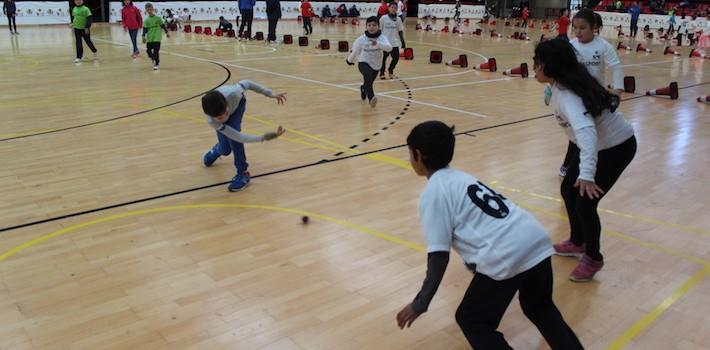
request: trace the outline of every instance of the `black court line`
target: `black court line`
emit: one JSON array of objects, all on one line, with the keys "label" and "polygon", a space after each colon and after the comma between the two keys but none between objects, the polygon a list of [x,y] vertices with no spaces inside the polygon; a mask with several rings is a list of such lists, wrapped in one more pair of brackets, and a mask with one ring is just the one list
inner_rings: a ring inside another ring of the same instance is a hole
[{"label": "black court line", "polygon": [[211,89],[189,97],[164,105],[159,106],[149,109],[120,116],[98,121],[57,129],[41,132],[18,136],[0,139],[0,142],[26,138],[43,135],[61,132],[76,129],[102,124],[143,114],[171,106],[188,101],[203,95],[208,92],[221,86],[228,82],[231,77],[231,71],[223,65],[215,62],[209,62],[224,69],[227,73],[227,78],[218,85]]},{"label": "black court line", "polygon": [[[51,218],[26,223],[2,228],[0,228],[0,233],[60,220],[84,215],[135,204],[174,196],[228,184],[231,181],[216,183],[158,195],[130,201],[82,211]],[[346,156],[329,160],[323,159],[319,161],[297,166],[286,168],[252,176],[252,178],[259,178],[312,167],[324,164],[360,157],[376,153],[402,148],[408,146],[405,144],[400,144],[379,149]],[[473,136],[467,134],[528,122],[553,116],[552,112],[547,114],[495,125],[473,129],[455,133],[456,136]],[[710,82],[705,82],[680,88],[678,89],[685,89],[710,84]],[[642,97],[648,97],[645,95],[641,95],[621,100],[626,101],[636,99]]]}]

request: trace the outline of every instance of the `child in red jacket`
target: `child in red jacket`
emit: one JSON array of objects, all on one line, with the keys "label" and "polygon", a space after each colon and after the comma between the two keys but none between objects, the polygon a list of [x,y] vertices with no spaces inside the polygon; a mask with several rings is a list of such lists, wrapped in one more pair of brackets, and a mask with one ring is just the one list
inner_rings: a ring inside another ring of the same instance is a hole
[{"label": "child in red jacket", "polygon": [[305,35],[312,34],[312,17],[314,17],[312,6],[308,0],[303,0],[301,7],[302,16],[303,20],[303,24]]},{"label": "child in red jacket", "polygon": [[133,5],[132,0],[124,0],[124,6],[121,12],[122,18],[122,22],[124,30],[128,32],[132,42],[133,47],[133,51],[132,56],[135,60],[139,55],[139,51],[137,45],[137,34],[139,29],[143,27],[143,22],[141,13],[139,9]]}]

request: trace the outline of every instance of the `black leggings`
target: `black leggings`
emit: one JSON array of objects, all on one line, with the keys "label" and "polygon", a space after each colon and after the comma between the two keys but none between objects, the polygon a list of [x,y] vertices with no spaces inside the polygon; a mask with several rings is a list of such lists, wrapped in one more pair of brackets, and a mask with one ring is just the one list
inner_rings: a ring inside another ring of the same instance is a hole
[{"label": "black leggings", "polygon": [[392,59],[390,64],[388,68],[388,73],[393,74],[400,57],[399,48],[400,47],[393,47],[390,53],[386,52],[383,53],[383,57],[382,66],[380,70],[380,75],[384,75],[386,64],[387,57],[390,55],[392,56]]},{"label": "black leggings", "polygon": [[363,84],[361,88],[365,93],[368,100],[372,100],[374,96],[373,82],[375,81],[377,74],[377,70],[373,69],[370,65],[364,62],[359,62],[358,65],[359,70],[363,76]]},{"label": "black leggings", "polygon": [[87,45],[93,53],[98,52],[90,38],[90,34],[84,29],[76,29],[75,27],[74,31],[76,44],[76,57],[80,60],[83,56],[83,49],[82,38],[86,43]]},{"label": "black leggings", "polygon": [[303,24],[304,30],[306,34],[312,34],[312,18],[310,17],[303,17]]},{"label": "black leggings", "polygon": [[516,292],[519,292],[519,300],[523,313],[538,329],[552,349],[576,350],[583,348],[577,337],[571,328],[567,325],[552,299],[553,287],[553,278],[551,261],[549,257],[534,267],[507,280],[497,281],[481,273],[476,273],[465,294],[456,312],[456,321],[470,344],[473,348],[482,350],[493,349],[512,349],[506,341],[503,335],[497,329],[504,314]]},{"label": "black leggings", "polygon": [[147,45],[147,53],[149,57],[155,61],[155,66],[159,65],[160,60],[159,59],[159,51],[161,46],[161,42],[148,42]]},{"label": "black leggings", "polygon": [[[580,149],[571,142],[568,149],[569,160],[567,173],[561,184],[561,192],[567,212],[571,230],[570,239],[577,247],[586,243],[586,254],[597,261],[603,260],[600,247],[601,224],[597,211],[597,207],[601,198],[596,199],[580,196],[579,189],[573,187],[579,175]],[[603,196],[608,193],[619,177],[635,156],[637,145],[635,136],[618,145],[598,152],[598,158],[595,182],[604,192]]]},{"label": "black leggings", "polygon": [[251,38],[252,29],[253,13],[254,15],[253,9],[245,10],[247,9],[243,10],[240,10],[240,12],[243,18],[242,17],[242,22],[240,26],[239,27],[239,37],[242,37],[242,33],[244,32],[245,25],[247,29],[246,33],[248,38]]},{"label": "black leggings", "polygon": [[9,15],[8,13],[8,25],[12,33],[14,27],[14,32],[17,32],[16,22],[16,18],[15,15]]},{"label": "black leggings", "polygon": [[270,41],[276,41],[276,32],[277,24],[279,19],[277,18],[269,18],[268,21],[268,31],[267,40]]},{"label": "black leggings", "polygon": [[634,37],[637,35],[638,29],[638,19],[634,20],[632,18],[630,25],[630,36]]}]

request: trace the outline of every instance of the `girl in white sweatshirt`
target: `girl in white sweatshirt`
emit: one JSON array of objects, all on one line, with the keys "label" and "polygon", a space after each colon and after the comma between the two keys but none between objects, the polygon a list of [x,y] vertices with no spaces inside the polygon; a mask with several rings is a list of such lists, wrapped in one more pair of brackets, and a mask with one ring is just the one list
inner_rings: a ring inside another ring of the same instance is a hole
[{"label": "girl in white sweatshirt", "polygon": [[348,65],[354,65],[354,59],[358,55],[358,66],[359,70],[363,76],[363,84],[360,88],[362,100],[368,99],[371,107],[375,107],[377,103],[377,98],[374,94],[373,83],[377,76],[378,72],[382,66],[383,56],[383,52],[389,52],[393,49],[388,39],[382,33],[379,26],[379,19],[375,16],[371,16],[366,21],[366,32],[355,40],[352,51],[346,61]]},{"label": "girl in white sweatshirt", "polygon": [[580,263],[570,276],[571,280],[579,282],[589,281],[604,265],[600,247],[601,224],[597,211],[597,206],[602,197],[608,192],[635,156],[637,146],[633,128],[617,110],[620,98],[606,89],[578,60],[572,45],[562,40],[550,40],[539,43],[535,50],[534,65],[535,77],[538,82],[552,84],[552,104],[558,124],[564,129],[570,141],[569,158],[569,168],[562,182],[561,189],[569,220],[571,232],[569,239],[554,245],[556,254],[566,256],[582,256]]}]

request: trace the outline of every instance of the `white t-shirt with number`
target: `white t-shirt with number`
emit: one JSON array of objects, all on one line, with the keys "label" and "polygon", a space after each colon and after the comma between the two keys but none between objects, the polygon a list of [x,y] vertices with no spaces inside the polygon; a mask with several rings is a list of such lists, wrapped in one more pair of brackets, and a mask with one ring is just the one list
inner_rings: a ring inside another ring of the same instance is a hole
[{"label": "white t-shirt with number", "polygon": [[392,47],[401,47],[402,45],[399,35],[399,32],[404,30],[404,27],[401,18],[397,17],[393,20],[387,13],[380,18],[380,27],[384,36],[386,36]]},{"label": "white t-shirt with number", "polygon": [[475,264],[477,272],[496,280],[503,280],[511,278],[532,268],[554,253],[551,241],[546,231],[533,215],[529,213],[486,186],[473,176],[464,172],[449,168],[445,168],[437,171],[432,175],[420,197],[419,210],[428,252],[449,251],[452,247],[463,259],[466,264]]}]

